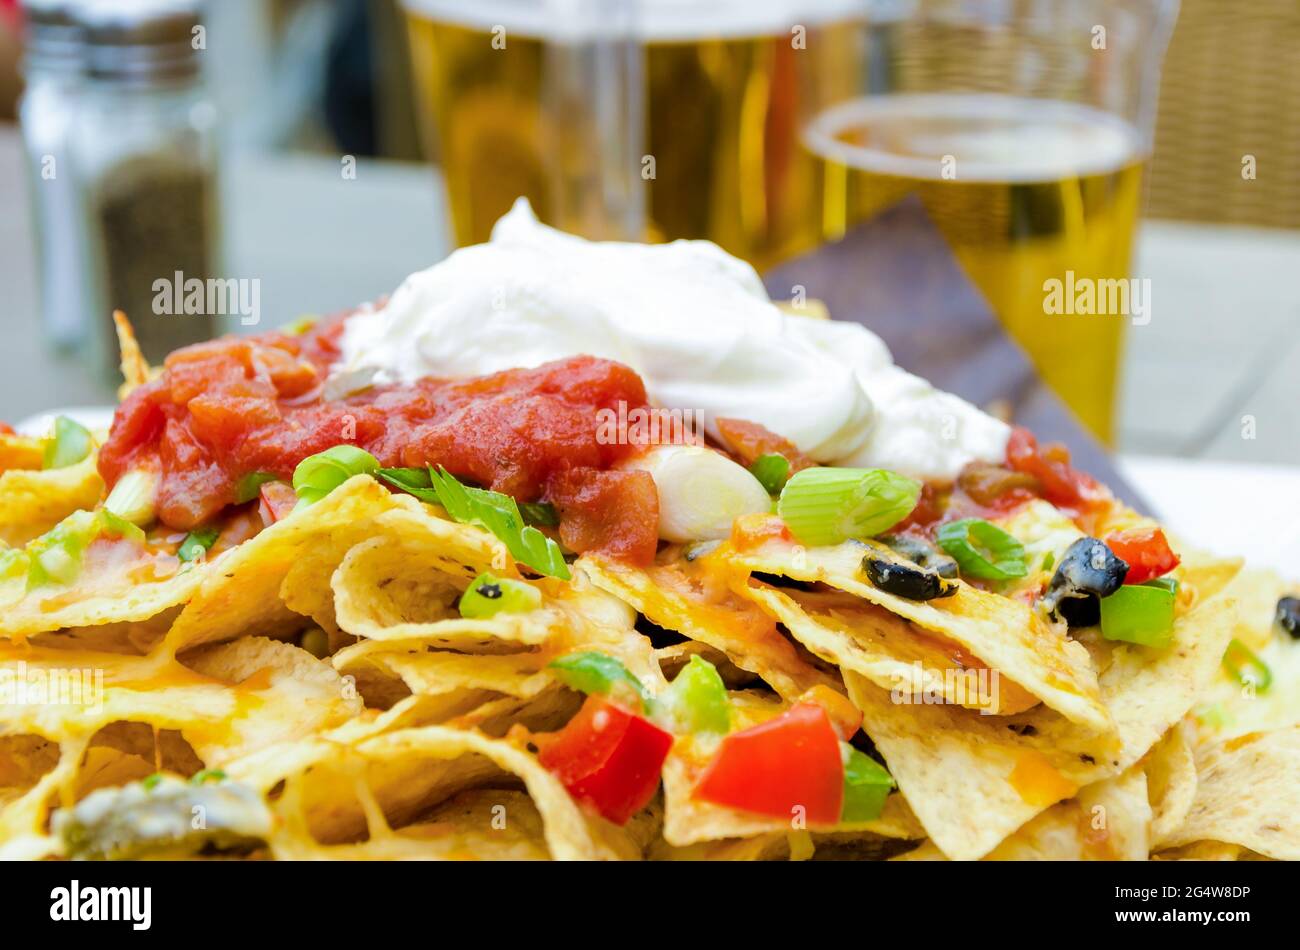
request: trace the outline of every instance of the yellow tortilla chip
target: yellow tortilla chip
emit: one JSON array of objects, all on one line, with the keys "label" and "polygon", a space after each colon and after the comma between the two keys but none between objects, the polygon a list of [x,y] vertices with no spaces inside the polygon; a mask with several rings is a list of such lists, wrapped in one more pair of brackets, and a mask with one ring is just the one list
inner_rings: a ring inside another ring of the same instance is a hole
[{"label": "yellow tortilla chip", "polygon": [[960,581],[956,595],[926,602],[908,600],[875,588],[861,570],[861,562],[875,542],[848,542],[830,547],[806,548],[772,537],[752,549],[736,550],[725,545],[714,555],[748,570],[781,575],[805,582],[820,582],[855,595],[962,646],[974,656],[1073,721],[1099,732],[1114,729],[1100,696],[1095,674],[1086,649],[1050,628],[1026,603],[974,588]]},{"label": "yellow tortilla chip", "polygon": [[[382,850],[397,828],[460,791],[513,776],[522,782],[543,823],[543,840],[551,857],[562,860],[612,859],[620,856],[604,835],[572,800],[557,779],[528,752],[509,743],[474,732],[439,726],[424,726],[367,736],[351,745],[340,744],[337,736],[270,750],[229,765],[226,773],[266,792],[283,781],[285,790],[274,805],[282,823],[269,845],[277,858],[318,857],[327,852],[340,857],[356,857]],[[366,845],[348,845],[344,839],[337,848],[323,849],[317,837],[334,838],[363,831]]]},{"label": "yellow tortilla chip", "polygon": [[1212,840],[1239,845],[1277,860],[1300,860],[1300,822],[1296,818],[1300,802],[1300,725],[1263,733],[1250,733],[1195,749],[1198,782],[1195,799],[1182,824],[1161,842],[1170,848],[1203,840]]},{"label": "yellow tortilla chip", "polygon": [[306,552],[328,550],[340,561],[351,547],[374,536],[374,521],[379,515],[400,506],[420,504],[411,498],[393,495],[369,476],[355,476],[313,505],[294,512],[247,541],[206,562],[202,579],[168,634],[166,642],[173,651],[250,634],[269,635],[303,626],[303,617],[286,606],[278,594],[291,566]]},{"label": "yellow tortilla chip", "polygon": [[[1149,828],[1152,815],[1144,770],[1135,767],[1116,777],[1098,782],[1081,790],[1077,798],[1057,804],[1039,815],[1000,844],[982,860],[989,861],[1072,860],[1147,860],[1150,841]],[[930,841],[895,860],[945,860],[943,852]]]},{"label": "yellow tortilla chip", "polygon": [[939,696],[949,703],[1003,715],[1021,712],[1038,704],[1037,699],[998,673],[963,661],[963,650],[935,635],[927,635],[887,611],[846,594],[788,592],[751,580],[736,586],[737,592],[758,604],[815,655],[845,670],[853,670],[882,688],[902,691],[919,698],[926,695]]},{"label": "yellow tortilla chip", "polygon": [[1162,848],[1166,840],[1184,821],[1195,799],[1198,784],[1194,754],[1186,723],[1178,723],[1155,745],[1142,761],[1147,777],[1149,796],[1152,808],[1151,836],[1153,849]]},{"label": "yellow tortilla chip", "polygon": [[726,654],[736,666],[758,675],[787,700],[794,700],[814,686],[825,685],[839,689],[837,678],[817,668],[797,652],[792,644],[777,631],[770,618],[754,605],[738,597],[729,588],[725,577],[716,578],[689,573],[683,565],[658,565],[645,569],[589,555],[580,558],[579,565],[594,584],[633,606],[651,622],[708,645]]},{"label": "yellow tortilla chip", "polygon": [[0,473],[0,541],[12,546],[22,545],[49,530],[75,511],[94,508],[104,493],[104,484],[97,470],[97,452],[93,451],[83,460],[73,465],[49,470],[10,468]]},{"label": "yellow tortilla chip", "polygon": [[[795,830],[791,820],[747,813],[694,798],[691,791],[714,749],[706,743],[698,747],[690,738],[678,738],[663,767],[664,819],[663,836],[668,845],[681,848],[704,842],[757,836],[772,833],[783,834]],[[920,839],[925,833],[900,794],[891,794],[880,817],[873,821],[840,825],[835,830],[847,832],[860,832],[888,838]],[[734,730],[744,729],[779,714],[788,705],[774,697],[753,691],[743,691],[730,694]]]},{"label": "yellow tortilla chip", "polygon": [[[1123,771],[1139,760],[1172,725],[1184,716],[1205,684],[1213,677],[1236,616],[1236,602],[1222,593],[1176,620],[1173,646],[1164,650],[1116,648],[1112,665],[1100,676],[1102,697],[1114,716],[1118,736],[1090,732],[1043,708],[1011,717],[989,717],[952,706],[892,703],[890,695],[856,674],[845,673],[850,695],[864,714],[864,729],[875,743],[933,842],[950,858],[966,860],[981,857],[1050,804],[1075,796],[1075,790]],[[980,814],[978,823],[967,817]]]}]

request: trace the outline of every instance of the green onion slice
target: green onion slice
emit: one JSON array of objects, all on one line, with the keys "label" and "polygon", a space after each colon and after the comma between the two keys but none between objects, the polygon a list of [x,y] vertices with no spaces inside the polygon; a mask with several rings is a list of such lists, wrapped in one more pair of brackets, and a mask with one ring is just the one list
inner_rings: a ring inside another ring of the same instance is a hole
[{"label": "green onion slice", "polygon": [[1271,670],[1266,663],[1238,639],[1232,638],[1221,661],[1225,669],[1240,685],[1252,687],[1257,693],[1263,693],[1270,687],[1273,678]]},{"label": "green onion slice", "polygon": [[177,552],[178,558],[183,562],[188,562],[201,557],[212,547],[219,535],[219,528],[201,528],[190,531],[182,541]]},{"label": "green onion slice", "polygon": [[891,790],[896,787],[896,783],[887,770],[873,759],[845,742],[841,742],[841,751],[844,763],[844,795],[840,821],[845,823],[871,821],[879,817]]},{"label": "green onion slice", "polygon": [[656,701],[656,713],[672,731],[682,734],[709,732],[725,735],[731,728],[730,705],[724,682],[713,664],[697,655],[692,655],[690,659]]},{"label": "green onion slice", "polygon": [[440,504],[439,499],[433,488],[429,468],[420,468],[400,467],[398,468],[381,468],[374,473],[377,477],[402,491],[412,495],[422,501],[432,504]]},{"label": "green onion slice", "polygon": [[779,453],[767,453],[760,456],[749,466],[749,470],[771,495],[779,495],[790,477],[790,464],[787,458]]},{"label": "green onion slice", "polygon": [[1175,593],[1172,586],[1156,581],[1135,585],[1126,585],[1100,601],[1101,631],[1107,640],[1128,642],[1155,648],[1166,648],[1172,640],[1175,610]]},{"label": "green onion slice", "polygon": [[644,685],[617,658],[595,651],[584,651],[563,656],[551,662],[547,667],[559,681],[572,689],[589,694],[611,695],[615,699],[634,697],[644,711],[649,710],[653,699]]},{"label": "green onion slice", "polygon": [[540,607],[542,602],[541,593],[536,587],[521,581],[505,578],[499,578],[492,574],[485,572],[476,577],[459,599],[459,609],[461,616],[468,619],[488,618],[500,613],[513,613],[526,612]]},{"label": "green onion slice", "polygon": [[256,471],[243,475],[237,483],[235,489],[235,504],[244,504],[258,497],[261,486],[278,478],[274,473],[262,471]]},{"label": "green onion slice", "polygon": [[554,505],[544,502],[519,503],[519,508],[526,524],[545,527],[558,527],[560,521],[558,512]]},{"label": "green onion slice", "polygon": [[210,782],[218,782],[227,780],[227,775],[223,770],[214,768],[205,768],[192,775],[189,782],[194,785],[200,785]]},{"label": "green onion slice", "polygon": [[[142,544],[146,536],[139,527],[105,509],[94,511],[76,511],[49,531],[29,542],[24,550],[27,569],[27,586],[29,590],[48,583],[70,584],[80,574],[82,557],[87,546],[98,537],[124,538]],[[16,557],[9,566],[11,570],[22,561]]]},{"label": "green onion slice", "polygon": [[156,503],[160,480],[158,473],[148,470],[137,469],[126,472],[116,483],[104,503],[104,509],[110,511],[123,519],[137,525],[146,525],[154,520],[156,512]]},{"label": "green onion slice", "polygon": [[921,483],[884,470],[848,468],[817,467],[805,469],[792,476],[782,489],[776,511],[799,541],[811,546],[833,545],[850,538],[864,538],[884,532],[905,518],[915,507],[921,492]]},{"label": "green onion slice", "polygon": [[992,523],[979,518],[965,518],[942,525],[935,536],[938,544],[957,561],[963,575],[986,580],[1009,580],[1025,576],[1027,572],[1024,547],[1017,539]]},{"label": "green onion slice", "polygon": [[377,459],[367,451],[349,444],[340,444],[303,459],[295,468],[291,483],[302,503],[311,504],[323,498],[354,475],[377,472],[380,467]]},{"label": "green onion slice", "polygon": [[45,441],[43,449],[43,469],[54,469],[66,467],[82,461],[89,455],[93,445],[93,439],[89,430],[66,416],[59,416],[55,418],[52,436]]},{"label": "green onion slice", "polygon": [[559,545],[535,527],[524,525],[524,519],[514,498],[501,493],[465,486],[442,467],[429,471],[432,487],[439,503],[453,520],[485,528],[505,544],[516,561],[541,574],[569,580],[571,576]]}]

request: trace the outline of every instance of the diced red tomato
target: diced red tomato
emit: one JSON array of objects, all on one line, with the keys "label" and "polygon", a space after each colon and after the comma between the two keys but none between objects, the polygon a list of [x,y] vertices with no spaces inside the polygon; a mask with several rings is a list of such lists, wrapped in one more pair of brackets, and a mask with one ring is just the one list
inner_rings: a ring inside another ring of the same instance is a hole
[{"label": "diced red tomato", "polygon": [[659,506],[658,491],[649,473],[637,470],[606,471],[590,468],[580,468],[563,472],[551,481],[549,496],[556,505],[560,516],[560,540],[572,551],[598,550],[634,563],[649,564],[657,551]]},{"label": "diced red tomato", "polygon": [[337,355],[342,323],[336,318],[293,336],[274,332],[246,338],[225,338],[181,349],[168,356],[161,377],[134,390],[117,410],[109,438],[99,454],[99,469],[109,488],[134,467],[159,471],[159,520],[168,527],[187,530],[207,522],[236,500],[234,489],[240,476],[260,470],[288,480],[301,459],[344,442],[367,450],[385,466],[441,465],[457,477],[527,501],[550,501],[561,511],[560,538],[575,552],[594,550],[635,562],[650,563],[657,548],[658,495],[647,473],[619,471],[617,464],[641,449],[627,440],[601,438],[601,412],[647,407],[644,382],[628,366],[586,355],[467,379],[422,378],[409,385],[374,386],[339,398],[326,399],[324,382]]},{"label": "diced red tomato", "polygon": [[592,694],[568,724],[559,732],[537,737],[540,763],[555,775],[575,799],[587,803],[606,819],[621,825],[647,804],[659,785],[662,767],[673,742],[673,736],[645,718],[602,696]]},{"label": "diced red tomato", "polygon": [[801,452],[794,443],[756,423],[739,419],[719,417],[714,421],[727,446],[746,467],[765,454],[774,453],[784,456],[789,463],[789,474],[817,465],[816,461]]},{"label": "diced red tomato", "polygon": [[800,696],[798,701],[815,704],[823,708],[840,738],[847,741],[859,730],[862,722],[862,713],[848,697],[828,686],[819,684],[806,691]]},{"label": "diced red tomato", "polygon": [[801,807],[809,824],[833,824],[839,820],[843,801],[844,772],[839,739],[827,713],[819,704],[800,702],[778,717],[726,737],[693,791],[695,797],[734,809],[786,819],[793,818]]},{"label": "diced red tomato", "polygon": [[293,488],[287,482],[271,481],[261,485],[259,489],[259,503],[258,510],[264,523],[268,526],[282,519],[292,512],[298,502],[298,498]]},{"label": "diced red tomato", "polygon": [[1071,467],[1068,450],[1056,443],[1040,448],[1034,435],[1022,427],[1016,427],[1011,434],[1007,449],[1007,462],[1012,469],[1032,476],[1040,482],[1043,497],[1059,507],[1086,509],[1095,504],[1106,500],[1106,492],[1092,477]]},{"label": "diced red tomato", "polygon": [[1125,578],[1125,584],[1139,584],[1167,574],[1179,565],[1180,559],[1171,549],[1161,529],[1151,526],[1131,529],[1113,534],[1105,538],[1105,542],[1114,554],[1129,565],[1129,571]]}]

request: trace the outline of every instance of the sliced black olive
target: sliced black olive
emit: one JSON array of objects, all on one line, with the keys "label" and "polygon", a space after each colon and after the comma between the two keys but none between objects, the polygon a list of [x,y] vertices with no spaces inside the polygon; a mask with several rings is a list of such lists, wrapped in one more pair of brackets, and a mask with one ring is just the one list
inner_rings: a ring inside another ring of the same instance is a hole
[{"label": "sliced black olive", "polygon": [[957,585],[942,577],[935,571],[901,561],[895,561],[868,554],[863,560],[863,568],[874,586],[884,591],[910,600],[925,601],[950,596],[956,593]]},{"label": "sliced black olive", "polygon": [[1277,602],[1276,615],[1277,623],[1295,639],[1300,639],[1300,597],[1294,596],[1284,596]]},{"label": "sliced black olive", "polygon": [[898,554],[926,569],[934,571],[944,578],[957,578],[959,574],[959,566],[956,560],[936,548],[917,538],[906,535],[882,535],[876,539]]},{"label": "sliced black olive", "polygon": [[1074,542],[1063,556],[1043,598],[1043,603],[1049,611],[1072,627],[1096,625],[1100,619],[1100,599],[1113,593],[1121,587],[1129,569],[1128,564],[1119,558],[1100,540],[1086,536]]},{"label": "sliced black olive", "polygon": [[1060,599],[1056,604],[1056,615],[1071,628],[1095,626],[1100,623],[1100,599],[1093,595],[1086,595],[1081,597],[1075,597]]}]

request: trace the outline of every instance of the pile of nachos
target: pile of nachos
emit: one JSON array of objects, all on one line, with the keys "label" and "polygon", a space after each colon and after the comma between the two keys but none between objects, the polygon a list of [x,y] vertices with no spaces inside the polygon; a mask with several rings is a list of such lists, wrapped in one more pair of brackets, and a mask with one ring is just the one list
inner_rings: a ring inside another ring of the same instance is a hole
[{"label": "pile of nachos", "polygon": [[[11,859],[257,858],[261,859],[1086,860],[1300,859],[1300,601],[1281,579],[1187,548],[1070,464],[1068,453],[1015,429],[1002,462],[972,462],[952,481],[918,481],[888,470],[819,466],[780,434],[741,418],[717,419],[718,437],[602,443],[587,424],[603,408],[654,409],[629,367],[587,356],[473,378],[329,388],[342,317],[186,348],[149,367],[119,314],[125,383],[111,431],[95,433],[64,416],[41,438],[0,432],[0,857]],[[746,504],[720,499],[694,531],[666,507],[662,478],[675,464],[748,473]]]}]

